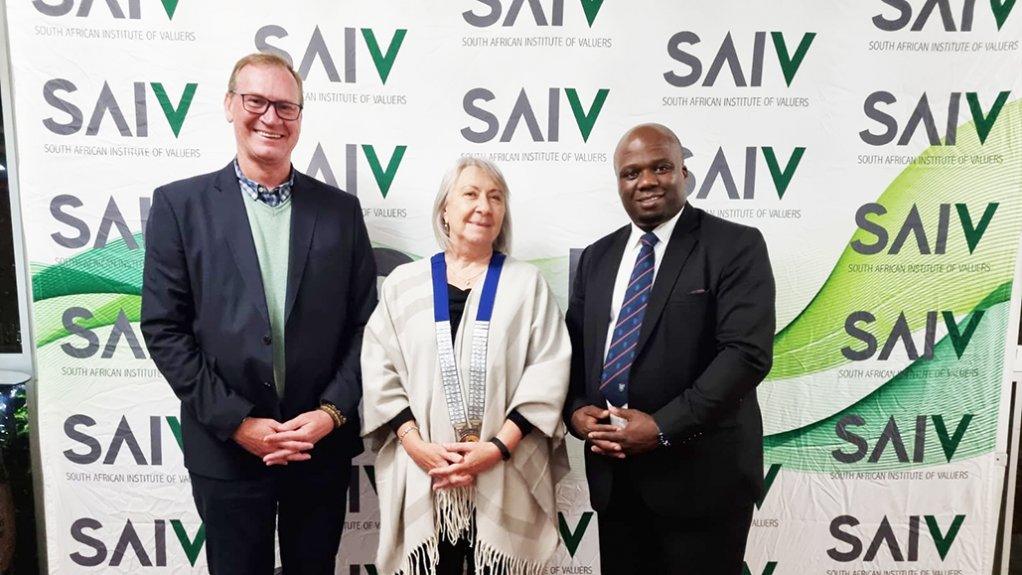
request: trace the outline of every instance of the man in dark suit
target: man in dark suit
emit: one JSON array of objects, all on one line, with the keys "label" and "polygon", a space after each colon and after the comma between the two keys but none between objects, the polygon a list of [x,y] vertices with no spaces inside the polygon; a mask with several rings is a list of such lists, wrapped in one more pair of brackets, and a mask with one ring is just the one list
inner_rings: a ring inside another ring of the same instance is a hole
[{"label": "man in dark suit", "polygon": [[701,575],[739,575],[754,504],[761,494],[763,478],[762,423],[754,389],[770,370],[775,322],[774,283],[764,240],[756,229],[724,221],[685,203],[685,185],[688,175],[678,137],[664,125],[644,124],[629,130],[618,144],[614,158],[621,201],[632,222],[588,247],[580,258],[566,318],[573,345],[571,389],[564,414],[574,435],[586,441],[586,467],[592,506],[598,512],[603,575],[643,573]]},{"label": "man in dark suit", "polygon": [[237,159],[219,171],[172,183],[155,190],[147,227],[141,325],[152,358],[181,401],[183,451],[198,511],[206,529],[206,555],[211,574],[272,574],[274,567],[274,524],[277,517],[281,559],[287,574],[333,574],[342,530],[352,457],[362,451],[357,410],[361,396],[360,351],[363,328],[376,302],[376,272],[365,225],[357,199],[294,170],[289,161],[301,129],[302,81],[286,61],[271,54],[252,54],[236,63],[224,102],[226,119],[234,125]]}]

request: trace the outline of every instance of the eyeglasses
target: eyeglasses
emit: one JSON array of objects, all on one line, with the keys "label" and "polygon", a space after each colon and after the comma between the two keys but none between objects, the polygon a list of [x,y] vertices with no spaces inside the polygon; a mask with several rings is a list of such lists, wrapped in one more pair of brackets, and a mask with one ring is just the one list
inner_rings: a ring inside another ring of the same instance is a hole
[{"label": "eyeglasses", "polygon": [[303,106],[295,103],[284,101],[274,101],[258,95],[248,94],[242,94],[231,92],[241,97],[243,108],[252,114],[263,115],[272,104],[279,119],[289,121],[296,120],[300,117]]}]

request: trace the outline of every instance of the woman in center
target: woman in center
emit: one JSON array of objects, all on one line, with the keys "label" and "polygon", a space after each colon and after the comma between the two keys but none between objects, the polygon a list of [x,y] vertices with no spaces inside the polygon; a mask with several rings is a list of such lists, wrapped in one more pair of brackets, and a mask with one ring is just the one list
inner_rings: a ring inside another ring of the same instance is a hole
[{"label": "woman in center", "polygon": [[381,518],[377,567],[381,573],[438,574],[539,575],[558,544],[555,485],[567,469],[561,413],[567,390],[571,347],[554,295],[534,266],[507,256],[511,241],[509,189],[498,167],[479,158],[462,158],[444,177],[434,205],[433,229],[443,251],[430,258],[399,266],[384,280],[378,305],[365,329],[362,356],[364,395],[363,434],[377,451],[376,474]]}]

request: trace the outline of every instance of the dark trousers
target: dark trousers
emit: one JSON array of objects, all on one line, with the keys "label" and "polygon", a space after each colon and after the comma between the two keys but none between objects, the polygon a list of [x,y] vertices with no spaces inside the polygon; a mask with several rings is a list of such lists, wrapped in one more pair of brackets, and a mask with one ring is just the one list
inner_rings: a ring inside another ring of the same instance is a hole
[{"label": "dark trousers", "polygon": [[346,473],[319,476],[301,472],[299,464],[273,469],[271,473],[258,479],[244,480],[221,480],[190,474],[196,507],[205,527],[207,564],[211,575],[271,575],[274,571],[274,526],[279,537],[281,560],[286,575],[333,575],[345,517],[347,488],[350,481],[350,464]]},{"label": "dark trousers", "polygon": [[436,569],[437,575],[476,575],[473,557],[474,548],[470,546],[467,539],[463,538],[453,544],[442,539],[438,544],[438,563]]},{"label": "dark trousers", "polygon": [[[474,561],[474,548],[465,537],[452,544],[442,538],[438,543],[438,559],[436,570],[436,575],[477,575],[477,570]],[[503,575],[500,569],[484,569],[481,575]],[[475,532],[475,520],[473,516],[470,531]]]},{"label": "dark trousers", "polygon": [[[711,516],[699,517],[671,517],[658,514],[643,499],[630,478],[626,466],[615,472],[609,508],[598,515],[601,568],[602,575],[662,574],[667,575],[741,575],[747,538],[752,519],[753,505],[723,509]],[[678,496],[698,497],[698,494],[678,494]]]}]

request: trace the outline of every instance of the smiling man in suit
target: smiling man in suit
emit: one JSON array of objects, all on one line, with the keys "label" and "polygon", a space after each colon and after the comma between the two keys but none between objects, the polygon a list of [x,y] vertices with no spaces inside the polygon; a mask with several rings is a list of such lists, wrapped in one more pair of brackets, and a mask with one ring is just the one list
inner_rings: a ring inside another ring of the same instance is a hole
[{"label": "smiling man in suit", "polygon": [[775,287],[764,239],[756,229],[722,220],[685,203],[685,186],[688,175],[679,138],[662,124],[643,124],[628,131],[620,141],[614,155],[620,199],[632,223],[590,245],[580,258],[566,318],[573,345],[571,388],[564,414],[574,435],[586,441],[586,467],[592,505],[598,513],[603,575],[646,573],[740,575],[754,503],[761,495],[763,479],[762,424],[755,389],[771,368],[775,315]]},{"label": "smiling man in suit", "polygon": [[211,574],[261,575],[273,573],[275,521],[285,573],[333,575],[342,530],[352,457],[362,451],[357,409],[361,396],[360,355],[363,328],[375,304],[376,271],[358,199],[295,171],[290,156],[301,132],[302,80],[286,61],[272,54],[253,54],[239,60],[231,74],[224,102],[225,118],[234,125],[237,157],[221,170],[163,186],[155,191],[147,226],[141,326],[151,356],[181,402],[183,452],[199,514],[206,528],[206,555]]}]

